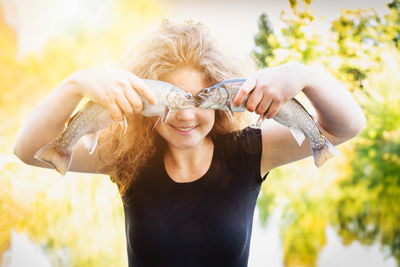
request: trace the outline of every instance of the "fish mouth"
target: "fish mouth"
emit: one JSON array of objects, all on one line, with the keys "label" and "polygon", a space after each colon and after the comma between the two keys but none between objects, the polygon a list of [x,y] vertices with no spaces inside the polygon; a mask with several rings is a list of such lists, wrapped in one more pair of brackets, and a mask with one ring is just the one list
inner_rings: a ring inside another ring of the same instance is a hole
[{"label": "fish mouth", "polygon": [[194,96],[194,101],[195,107],[200,107],[203,103],[207,101],[209,96],[209,93],[208,93],[203,90],[204,91],[201,91],[197,94]]}]

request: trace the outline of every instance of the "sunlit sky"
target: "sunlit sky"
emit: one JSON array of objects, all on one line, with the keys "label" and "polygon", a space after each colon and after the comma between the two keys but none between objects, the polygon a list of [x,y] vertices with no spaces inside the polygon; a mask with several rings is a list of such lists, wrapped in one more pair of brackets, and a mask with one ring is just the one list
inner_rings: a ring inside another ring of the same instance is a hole
[{"label": "sunlit sky", "polygon": [[[17,29],[19,55],[22,56],[32,51],[41,49],[49,38],[69,31],[84,25],[95,30],[109,27],[110,18],[109,14],[112,7],[112,0],[16,0],[0,0],[4,5],[6,21]],[[238,54],[246,54],[254,48],[253,37],[257,31],[257,19],[262,12],[267,13],[276,29],[280,26],[279,16],[282,9],[289,10],[288,1],[258,0],[232,0],[228,1],[204,0],[158,0],[159,3],[165,7],[165,17],[175,20],[193,19],[201,22],[210,27],[213,33],[230,45],[232,50]],[[387,12],[386,5],[390,0],[314,0],[309,10],[314,10],[318,17],[323,16],[328,19],[338,18],[341,8],[362,8],[366,9],[373,8],[380,14]]]}]

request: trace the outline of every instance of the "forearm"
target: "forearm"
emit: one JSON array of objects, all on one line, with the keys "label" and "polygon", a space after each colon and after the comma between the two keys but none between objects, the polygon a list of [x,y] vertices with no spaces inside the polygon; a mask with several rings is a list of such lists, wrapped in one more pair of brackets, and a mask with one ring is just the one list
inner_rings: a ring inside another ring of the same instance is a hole
[{"label": "forearm", "polygon": [[311,67],[303,66],[305,70],[305,82],[303,92],[308,98],[316,109],[319,124],[329,133],[334,136],[341,138],[350,138],[355,136],[361,131],[365,124],[366,119],[360,107],[347,89],[342,84],[329,74],[325,72],[317,70]]},{"label": "forearm", "polygon": [[19,133],[14,148],[14,154],[27,163],[34,161],[33,154],[39,149],[61,134],[65,127],[65,123],[69,118],[76,107],[82,98],[75,90],[76,86],[72,79],[67,79],[52,91],[50,93],[35,109]]}]

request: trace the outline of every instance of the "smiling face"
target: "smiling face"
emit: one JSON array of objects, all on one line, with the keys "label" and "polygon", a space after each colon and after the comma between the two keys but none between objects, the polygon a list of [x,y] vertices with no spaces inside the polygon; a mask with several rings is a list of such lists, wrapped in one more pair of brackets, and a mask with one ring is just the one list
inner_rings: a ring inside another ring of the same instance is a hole
[{"label": "smiling face", "polygon": [[[156,130],[167,142],[169,147],[173,147],[179,149],[188,149],[202,144],[214,125],[215,117],[215,110],[207,109],[191,108],[193,109],[182,110],[172,113],[169,117],[165,125],[157,124]],[[177,86],[194,95],[202,89],[208,86],[202,73],[195,69],[191,68],[180,68],[162,77],[164,81],[168,82]]]}]

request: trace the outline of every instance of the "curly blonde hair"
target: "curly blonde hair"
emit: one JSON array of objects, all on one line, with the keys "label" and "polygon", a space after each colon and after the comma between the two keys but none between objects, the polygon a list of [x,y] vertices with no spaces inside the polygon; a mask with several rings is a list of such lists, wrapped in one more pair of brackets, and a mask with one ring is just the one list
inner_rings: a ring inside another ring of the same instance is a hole
[{"label": "curly blonde hair", "polygon": [[[219,48],[206,27],[199,23],[188,21],[181,23],[173,23],[164,19],[160,28],[137,46],[133,47],[124,58],[123,67],[141,78],[159,80],[168,73],[181,68],[189,67],[197,69],[204,75],[207,84],[211,85],[228,78],[245,76],[245,69],[238,60],[224,53],[224,49]],[[140,168],[148,163],[156,151],[162,153],[162,146],[166,147],[161,137],[152,128],[155,120],[138,114],[134,114],[126,118],[129,126],[125,134],[118,124],[113,125],[107,136],[102,136],[100,145],[107,147],[107,159],[102,169],[112,170],[110,177],[118,186],[121,195],[124,200],[127,196],[127,192],[133,184],[139,173]],[[209,135],[225,134],[241,128],[244,119],[243,113],[235,113],[232,121],[221,111],[216,111],[214,126]]]}]

